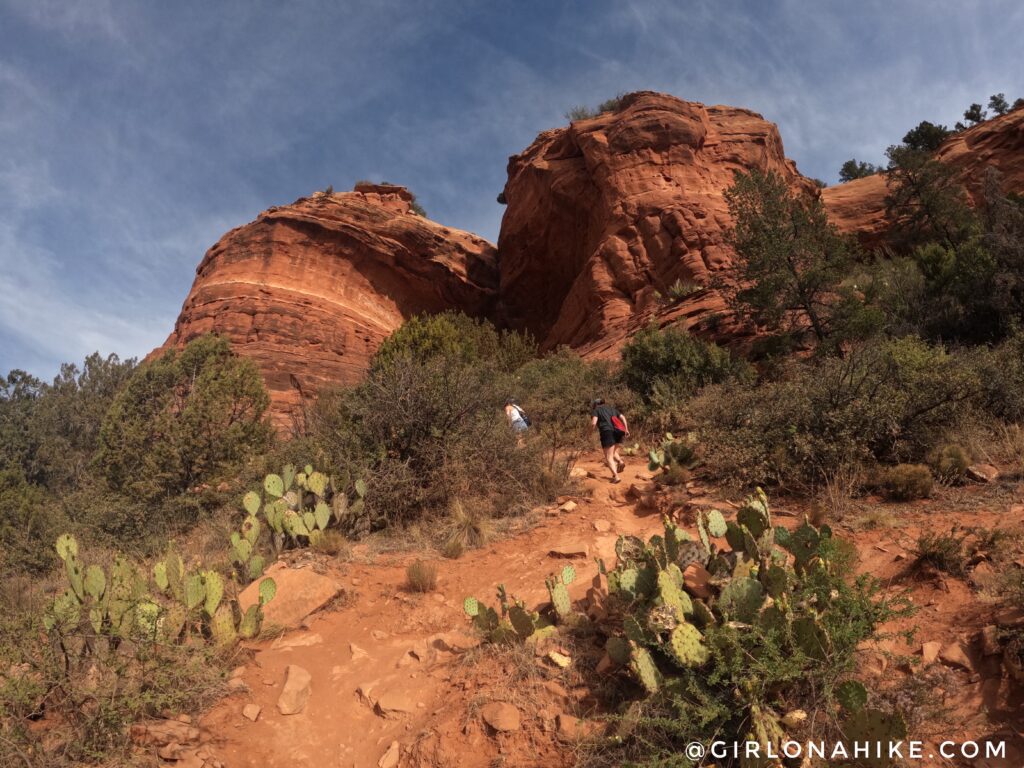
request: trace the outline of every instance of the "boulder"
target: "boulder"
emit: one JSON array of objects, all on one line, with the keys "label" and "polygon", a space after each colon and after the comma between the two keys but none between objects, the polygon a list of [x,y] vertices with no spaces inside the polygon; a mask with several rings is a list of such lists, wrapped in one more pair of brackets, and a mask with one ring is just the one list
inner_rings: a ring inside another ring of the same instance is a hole
[{"label": "boulder", "polygon": [[398,741],[392,741],[388,748],[378,761],[378,768],[395,768],[399,765],[400,753],[400,745]]},{"label": "boulder", "polygon": [[971,661],[962,645],[956,642],[943,647],[939,654],[939,660],[948,666],[957,667],[967,671],[973,671],[973,666]]},{"label": "boulder", "polygon": [[311,674],[303,668],[296,665],[289,665],[285,672],[285,683],[277,703],[277,709],[283,715],[291,715],[301,713],[309,699],[311,692]]},{"label": "boulder", "polygon": [[323,386],[358,382],[379,344],[411,316],[457,309],[477,317],[488,315],[496,297],[497,277],[495,246],[475,235],[441,225],[413,212],[411,193],[401,186],[360,184],[352,192],[321,193],[266,210],[253,222],[229,231],[206,254],[197,268],[195,280],[164,348],[180,346],[201,335],[212,332],[227,337],[235,352],[254,361],[262,374],[271,398],[271,412],[276,424],[284,431],[300,413],[304,403]]},{"label": "boulder", "polygon": [[589,551],[589,547],[584,541],[568,541],[557,543],[550,547],[548,554],[552,557],[573,559],[578,558],[584,558],[588,557]]},{"label": "boulder", "polygon": [[514,705],[504,702],[490,702],[482,707],[480,711],[481,716],[485,723],[497,732],[514,732],[520,729],[521,721],[520,712]]},{"label": "boulder", "polygon": [[967,467],[966,472],[967,476],[977,482],[988,483],[993,482],[998,479],[1000,473],[997,468],[989,464],[981,463],[977,464],[973,464]]},{"label": "boulder", "polygon": [[923,643],[921,651],[923,665],[927,666],[933,663],[937,660],[942,649],[942,643],[933,641]]},{"label": "boulder", "polygon": [[698,598],[707,599],[713,596],[714,592],[710,584],[710,574],[705,567],[697,563],[689,566],[684,573],[684,585],[687,591]]},{"label": "boulder", "polygon": [[[341,591],[341,586],[333,579],[319,574],[308,568],[291,568],[279,560],[267,569],[264,576],[273,578],[277,586],[275,597],[264,607],[264,626],[278,626],[288,629],[299,628],[305,618],[331,601]],[[259,601],[259,579],[250,584],[239,596],[239,603],[243,612]]]}]

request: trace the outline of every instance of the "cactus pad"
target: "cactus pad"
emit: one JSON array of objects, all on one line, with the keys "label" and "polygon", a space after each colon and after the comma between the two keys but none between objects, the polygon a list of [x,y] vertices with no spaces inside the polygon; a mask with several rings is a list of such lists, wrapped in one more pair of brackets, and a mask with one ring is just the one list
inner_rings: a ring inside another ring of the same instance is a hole
[{"label": "cactus pad", "polygon": [[238,628],[238,635],[244,639],[250,639],[257,636],[261,627],[263,615],[258,605],[251,605],[243,616]]},{"label": "cactus pad", "polygon": [[[175,603],[171,605],[164,613],[160,625],[160,635],[168,642],[175,642],[181,634],[187,620],[187,613],[183,605]],[[221,610],[228,607],[222,606]],[[232,630],[233,628],[233,618],[232,620]]]},{"label": "cactus pad", "polygon": [[714,616],[711,611],[703,601],[698,599],[691,600],[692,610],[692,617],[694,624],[700,628],[705,628],[714,624],[715,620]]},{"label": "cactus pad", "polygon": [[719,596],[718,604],[723,612],[732,618],[745,623],[750,623],[754,621],[764,601],[764,592],[760,582],[748,577],[741,577],[730,580]]},{"label": "cactus pad", "polygon": [[242,503],[244,508],[249,515],[255,515],[259,510],[261,501],[260,496],[256,491],[248,491],[243,497]]},{"label": "cactus pad", "polygon": [[277,589],[275,580],[271,578],[265,578],[260,582],[258,590],[259,594],[259,604],[261,607],[267,604],[275,597]]},{"label": "cactus pad", "polygon": [[524,640],[532,636],[536,628],[533,616],[524,607],[517,605],[510,606],[508,614],[509,620],[519,637]]},{"label": "cactus pad", "polygon": [[463,605],[464,611],[469,617],[474,618],[478,616],[480,607],[478,600],[474,597],[465,597]]},{"label": "cactus pad", "polygon": [[706,561],[708,549],[693,541],[687,541],[678,543],[677,554],[674,560],[675,564],[681,571],[685,571],[689,566],[695,563],[702,563]]},{"label": "cactus pad", "polygon": [[254,547],[260,535],[261,527],[259,520],[253,515],[249,515],[243,522],[241,528],[242,535],[247,542]]},{"label": "cactus pad", "polygon": [[631,657],[630,666],[644,688],[650,695],[657,692],[660,686],[661,675],[651,655],[646,649],[634,644],[631,649]]},{"label": "cactus pad", "polygon": [[64,560],[66,575],[74,593],[80,602],[84,601],[85,597],[85,590],[84,586],[85,574],[81,564],[76,555],[69,552]]},{"label": "cactus pad", "polygon": [[283,480],[279,475],[273,474],[268,474],[264,480],[264,488],[267,494],[274,498],[279,498],[283,496],[285,492]]},{"label": "cactus pad", "polygon": [[195,608],[205,600],[206,591],[202,577],[196,573],[186,578],[184,588],[184,602],[187,608],[191,610]]},{"label": "cactus pad", "polygon": [[726,522],[722,513],[716,509],[711,509],[705,515],[707,531],[712,538],[719,538],[725,535],[726,531]]},{"label": "cactus pad", "polygon": [[260,577],[263,573],[265,564],[263,556],[259,555],[255,555],[248,561],[248,577],[251,581]]},{"label": "cactus pad", "polygon": [[203,578],[205,590],[204,611],[207,615],[212,617],[216,612],[224,595],[224,583],[220,574],[215,571],[204,571]]},{"label": "cactus pad", "polygon": [[615,551],[620,565],[630,565],[642,559],[646,548],[642,540],[634,536],[620,536],[616,542]]},{"label": "cactus pad", "polygon": [[847,680],[836,687],[836,698],[839,703],[847,712],[854,713],[862,711],[867,703],[868,695],[867,690],[863,684],[856,680]]},{"label": "cactus pad", "polygon": [[822,661],[826,659],[831,649],[831,644],[827,631],[813,617],[803,617],[794,620],[792,626],[794,644],[810,658]]},{"label": "cactus pad", "polygon": [[561,580],[564,585],[568,586],[576,579],[576,572],[572,565],[567,565],[562,569],[561,576]]},{"label": "cactus pad", "polygon": [[59,536],[56,541],[55,547],[60,559],[66,561],[69,556],[77,556],[78,552],[78,545],[76,539],[70,534],[65,533]]},{"label": "cactus pad", "polygon": [[319,501],[316,505],[313,514],[316,527],[321,531],[327,528],[331,517],[331,510],[327,503],[323,501]]},{"label": "cactus pad", "polygon": [[365,480],[360,478],[355,481],[354,488],[357,495],[360,499],[365,498],[368,490]]},{"label": "cactus pad", "polygon": [[861,758],[863,764],[882,768],[890,763],[888,757],[890,744],[905,739],[907,734],[906,723],[899,713],[887,713],[872,709],[863,709],[852,714],[842,725],[842,730],[846,739],[849,754],[853,754],[852,744],[868,745],[869,758]]},{"label": "cactus pad", "polygon": [[558,617],[564,621],[570,617],[572,613],[571,601],[566,586],[562,581],[551,579],[547,583],[549,594],[553,605]]},{"label": "cactus pad", "polygon": [[703,637],[696,627],[687,623],[680,623],[672,632],[665,649],[669,656],[681,667],[695,667],[706,663],[710,657],[710,652],[703,642]]},{"label": "cactus pad", "polygon": [[104,570],[100,567],[96,565],[90,565],[86,570],[83,586],[86,594],[96,600],[101,598],[106,587],[106,576]]},{"label": "cactus pad", "polygon": [[772,564],[762,571],[761,576],[761,580],[768,594],[773,598],[778,599],[788,591],[789,585],[789,578],[788,573],[785,568]]},{"label": "cactus pad", "polygon": [[307,476],[306,481],[306,488],[319,497],[323,497],[326,493],[328,482],[327,476],[320,472],[314,471]]},{"label": "cactus pad", "polygon": [[658,573],[658,593],[663,605],[670,608],[674,611],[678,620],[682,621],[684,616],[693,612],[693,606],[689,595],[680,589],[673,574],[668,570]]},{"label": "cactus pad", "polygon": [[210,623],[210,631],[215,642],[219,645],[224,646],[233,644],[237,639],[237,633],[233,611],[229,605],[222,605],[213,617]]}]

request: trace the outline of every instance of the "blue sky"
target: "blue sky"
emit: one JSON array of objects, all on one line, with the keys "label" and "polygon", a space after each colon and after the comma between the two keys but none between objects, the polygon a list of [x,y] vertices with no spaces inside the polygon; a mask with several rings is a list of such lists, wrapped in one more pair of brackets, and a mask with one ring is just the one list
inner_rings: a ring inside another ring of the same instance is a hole
[{"label": "blue sky", "polygon": [[840,162],[850,157],[879,162],[886,147],[923,118],[953,124],[967,105],[1001,91],[1011,100],[1024,94],[1024,3],[979,0],[674,2],[663,0],[512,0],[291,0],[0,0],[0,373],[19,366],[49,379],[61,361],[80,360],[93,350],[143,356],[170,332],[202,254],[221,234],[273,204],[284,204],[329,184],[342,191],[362,177],[409,185],[433,219],[496,239],[503,209],[494,200],[504,183],[507,157],[525,148],[539,131],[563,124],[565,111],[574,104],[593,105],[624,90],[654,89],[698,101],[749,107],[779,124],[787,151],[804,173],[834,183]]}]

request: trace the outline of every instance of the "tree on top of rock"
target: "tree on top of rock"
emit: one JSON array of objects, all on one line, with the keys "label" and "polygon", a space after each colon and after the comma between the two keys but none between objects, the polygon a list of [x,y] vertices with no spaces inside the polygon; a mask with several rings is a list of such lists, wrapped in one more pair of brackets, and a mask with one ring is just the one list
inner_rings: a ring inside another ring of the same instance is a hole
[{"label": "tree on top of rock", "polygon": [[937,150],[944,140],[952,133],[946,126],[932,123],[928,121],[923,121],[906,133],[902,140],[903,144],[912,149],[930,152]]},{"label": "tree on top of rock", "polygon": [[1010,110],[1010,106],[1005,97],[1005,93],[1000,93],[990,96],[988,106],[996,115],[1001,116],[1007,114]]},{"label": "tree on top of rock", "polygon": [[880,169],[876,166],[870,163],[854,159],[850,159],[843,163],[839,172],[839,178],[841,182],[846,182],[857,179],[862,178],[878,173]]}]

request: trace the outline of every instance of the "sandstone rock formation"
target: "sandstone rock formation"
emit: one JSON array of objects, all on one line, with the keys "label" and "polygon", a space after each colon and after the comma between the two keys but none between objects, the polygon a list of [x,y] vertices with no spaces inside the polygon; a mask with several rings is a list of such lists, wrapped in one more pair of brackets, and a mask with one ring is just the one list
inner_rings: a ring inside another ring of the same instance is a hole
[{"label": "sandstone rock formation", "polygon": [[361,184],[352,192],[316,195],[265,211],[255,221],[229,232],[205,254],[173,332],[164,346],[182,344],[209,331],[227,336],[237,353],[255,360],[263,374],[272,400],[272,410],[279,426],[285,427],[305,397],[328,383],[352,383],[360,377],[377,346],[410,316],[456,308],[476,316],[488,316],[498,288],[494,246],[472,234],[442,226],[411,212],[411,193],[399,186]]},{"label": "sandstone rock formation", "polygon": [[[1004,191],[1024,192],[1024,109],[1017,109],[1004,116],[994,118],[949,137],[937,151],[936,158],[956,168],[960,178],[973,202],[979,201],[986,168],[993,167],[1001,173]],[[822,198],[831,219],[842,231],[856,234],[867,245],[875,244],[883,237],[891,224],[886,215],[885,199],[888,192],[885,174],[878,174],[824,189]]]},{"label": "sandstone rock formation", "polygon": [[725,308],[713,291],[700,290],[671,307],[657,298],[678,280],[706,287],[713,273],[728,268],[734,255],[724,239],[731,224],[723,193],[733,184],[734,172],[756,168],[779,172],[793,188],[814,195],[817,188],[786,159],[777,127],[751,111],[729,107],[701,105],[648,91],[625,96],[618,110],[542,133],[526,151],[510,158],[504,195],[508,205],[499,239],[502,319],[513,327],[530,330],[547,349],[565,343],[587,354],[608,354],[651,318],[670,320],[686,317],[688,326]]}]

